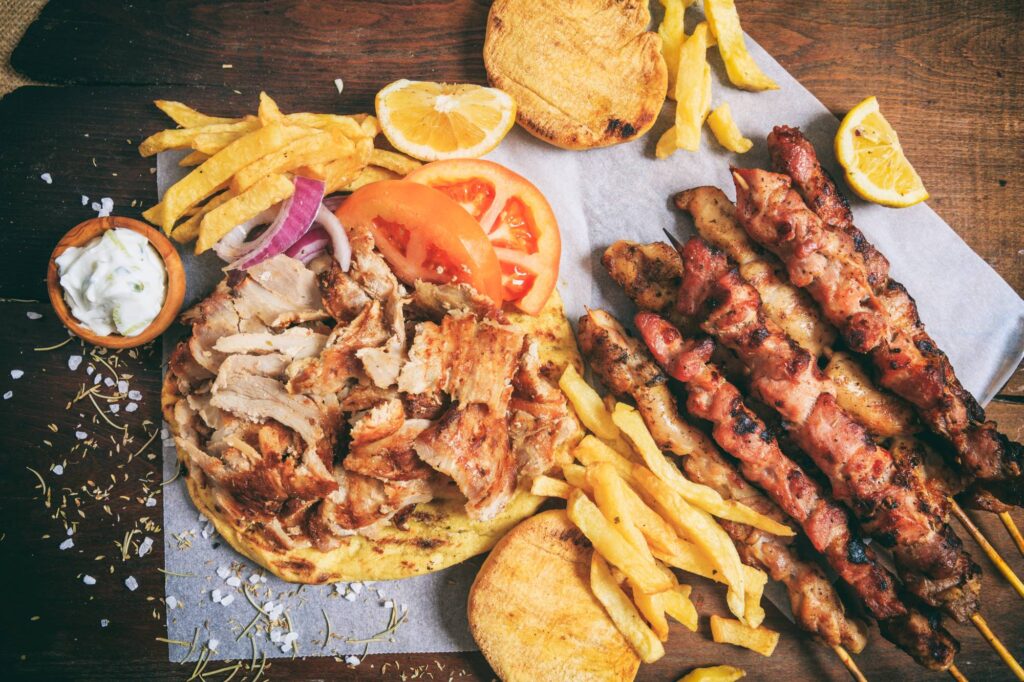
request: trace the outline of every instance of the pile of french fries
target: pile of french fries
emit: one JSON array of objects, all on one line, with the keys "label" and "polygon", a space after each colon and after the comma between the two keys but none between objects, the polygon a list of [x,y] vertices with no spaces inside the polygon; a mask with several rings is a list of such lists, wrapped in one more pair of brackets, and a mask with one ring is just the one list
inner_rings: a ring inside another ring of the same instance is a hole
[{"label": "pile of french fries", "polygon": [[325,194],[352,190],[378,180],[402,177],[422,163],[397,152],[376,148],[374,142],[381,130],[375,117],[366,114],[350,116],[300,112],[285,115],[267,93],[261,93],[257,114],[234,119],[206,115],[180,102],[157,100],[155,105],[181,127],[163,130],[145,139],[138,148],[144,158],[168,150],[192,150],[179,163],[195,169],[167,190],[161,202],[144,212],[143,216],[182,244],[197,240],[196,253],[203,253],[238,225],[252,219],[291,196],[296,174],[325,182]]},{"label": "pile of french fries", "polygon": [[739,645],[769,656],[774,651],[779,634],[761,626],[765,613],[760,604],[767,574],[742,563],[734,544],[715,518],[746,524],[776,535],[793,535],[792,529],[735,501],[723,499],[714,489],[689,481],[661,451],[636,409],[623,403],[607,404],[570,364],[560,379],[560,386],[588,432],[572,452],[575,462],[562,467],[563,479],[539,475],[532,483],[533,494],[566,499],[568,516],[594,546],[590,578],[592,591],[642,660],[649,663],[662,658],[668,634],[668,616],[695,632],[699,616],[689,597],[692,587],[679,583],[671,567],[726,584],[728,607],[737,620],[711,616],[713,640]]},{"label": "pile of french fries", "polygon": [[676,101],[675,122],[659,139],[656,149],[656,158],[666,158],[679,149],[696,152],[700,147],[701,131],[705,120],[720,145],[731,151],[743,154],[752,147],[752,141],[744,137],[734,121],[728,104],[723,104],[712,111],[711,73],[706,52],[711,47],[717,45],[731,83],[744,90],[759,91],[778,88],[777,84],[760,70],[747,50],[734,0],[703,0],[707,21],[699,23],[688,38],[684,32],[684,11],[696,0],[661,0],[666,12],[658,30],[669,75],[668,97]]}]

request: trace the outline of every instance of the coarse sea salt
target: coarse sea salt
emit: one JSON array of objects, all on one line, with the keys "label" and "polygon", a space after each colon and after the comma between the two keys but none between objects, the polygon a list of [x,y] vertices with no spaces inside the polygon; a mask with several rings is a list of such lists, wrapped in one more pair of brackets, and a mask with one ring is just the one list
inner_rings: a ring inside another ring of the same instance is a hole
[{"label": "coarse sea salt", "polygon": [[256,574],[253,574],[249,577],[248,582],[253,585],[254,585],[258,584],[260,580],[260,576]]},{"label": "coarse sea salt", "polygon": [[113,379],[109,377],[105,377],[103,381],[104,385],[108,387],[112,387],[115,383]]},{"label": "coarse sea salt", "polygon": [[166,599],[166,604],[168,608],[172,609],[176,608],[178,604],[178,600],[173,596],[168,596]]},{"label": "coarse sea salt", "polygon": [[222,579],[226,579],[230,574],[230,569],[225,566],[219,566],[216,571],[217,575]]},{"label": "coarse sea salt", "polygon": [[156,499],[152,497],[150,497],[146,499],[145,504],[146,507],[155,507],[157,503]]},{"label": "coarse sea salt", "polygon": [[223,598],[223,592],[219,589],[214,589],[211,593],[212,600],[216,603],[220,603]]},{"label": "coarse sea salt", "polygon": [[53,180],[51,175],[49,172],[45,172],[40,175],[40,177],[44,182],[48,184],[52,184]]},{"label": "coarse sea salt", "polygon": [[142,399],[142,395],[140,391],[132,389],[134,390],[129,390],[127,394],[129,399],[135,401],[139,401]]},{"label": "coarse sea salt", "polygon": [[207,645],[211,651],[216,651],[219,646],[219,640],[215,639],[210,639]]},{"label": "coarse sea salt", "polygon": [[348,655],[344,657],[345,663],[351,666],[358,666],[361,662],[360,658],[354,655]]},{"label": "coarse sea salt", "polygon": [[151,551],[153,544],[153,539],[147,536],[140,544],[138,550],[138,555],[140,558],[143,557]]},{"label": "coarse sea salt", "polygon": [[99,207],[94,202],[93,207],[98,213],[98,217],[106,217],[111,215],[114,205],[114,203],[112,199],[108,197],[103,197],[100,202]]},{"label": "coarse sea salt", "polygon": [[226,584],[233,587],[239,587],[241,584],[241,579],[236,576],[231,576],[226,580]]},{"label": "coarse sea salt", "polygon": [[138,587],[138,583],[136,579],[132,576],[128,576],[124,582],[125,586],[131,591],[135,591]]},{"label": "coarse sea salt", "polygon": [[129,402],[125,407],[125,411],[129,413],[135,412],[138,408],[138,404],[134,402]]},{"label": "coarse sea salt", "polygon": [[42,318],[42,316],[39,312],[29,311],[26,314],[27,318],[31,320],[37,320]]},{"label": "coarse sea salt", "polygon": [[235,599],[234,595],[228,594],[221,599],[220,604],[225,607],[229,606]]},{"label": "coarse sea salt", "polygon": [[14,396],[13,391],[9,390],[3,394],[3,398],[4,400],[8,400]]},{"label": "coarse sea salt", "polygon": [[84,440],[88,438],[88,434],[85,432],[80,430],[75,432],[75,437],[79,440]]},{"label": "coarse sea salt", "polygon": [[108,627],[110,623],[111,622],[107,619],[101,619],[100,622],[101,627],[104,628]]},{"label": "coarse sea salt", "polygon": [[64,473],[64,469],[63,465],[59,464],[57,464],[52,467],[52,472],[56,475],[61,475]]},{"label": "coarse sea salt", "polygon": [[334,83],[336,87],[339,94],[342,94],[344,85],[343,79],[339,78],[334,79]]},{"label": "coarse sea salt", "polygon": [[63,551],[63,550],[67,550],[74,547],[74,542],[72,538],[67,538],[59,545],[59,549]]},{"label": "coarse sea salt", "polygon": [[24,376],[24,371],[19,369],[13,369],[10,373],[12,379],[17,380]]},{"label": "coarse sea salt", "polygon": [[129,384],[126,380],[121,379],[117,381],[117,388],[118,392],[123,393],[127,392]]},{"label": "coarse sea salt", "polygon": [[76,371],[83,361],[83,357],[80,355],[71,355],[68,360],[68,366],[71,371]]},{"label": "coarse sea salt", "polygon": [[84,584],[89,585],[95,585],[97,580],[93,577],[89,575],[84,575],[82,580]]},{"label": "coarse sea salt", "polygon": [[108,405],[108,408],[112,414],[117,414],[120,410],[120,405],[116,403],[112,403]]}]

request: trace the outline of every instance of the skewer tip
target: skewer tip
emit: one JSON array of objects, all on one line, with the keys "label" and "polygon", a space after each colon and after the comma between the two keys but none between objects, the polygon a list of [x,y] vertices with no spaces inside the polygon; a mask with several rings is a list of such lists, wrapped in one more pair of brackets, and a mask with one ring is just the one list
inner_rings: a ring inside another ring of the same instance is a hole
[{"label": "skewer tip", "polygon": [[832,647],[835,652],[841,661],[847,668],[854,680],[858,682],[867,682],[867,680],[860,670],[856,663],[842,645],[836,645]]}]

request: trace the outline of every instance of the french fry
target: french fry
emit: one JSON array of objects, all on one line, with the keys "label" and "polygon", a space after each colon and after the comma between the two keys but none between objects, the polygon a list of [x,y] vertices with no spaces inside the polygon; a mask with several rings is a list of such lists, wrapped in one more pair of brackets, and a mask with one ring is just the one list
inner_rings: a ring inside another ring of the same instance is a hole
[{"label": "french fry", "polygon": [[385,150],[375,148],[371,154],[369,163],[376,166],[382,167],[404,176],[423,165],[422,162],[402,154]]},{"label": "french fry", "polygon": [[229,190],[227,190],[213,196],[202,206],[195,210],[193,214],[185,221],[175,227],[171,234],[172,238],[179,243],[184,244],[188,243],[194,240],[198,237],[200,224],[205,215],[233,197],[234,193]]},{"label": "french fry", "polygon": [[688,502],[717,517],[745,524],[775,535],[784,536],[793,536],[794,532],[790,527],[766,516],[734,500],[724,500],[718,492],[709,487],[695,483],[684,477],[675,466],[663,454],[651,435],[639,413],[632,407],[619,403],[612,415],[613,421],[650,469]]},{"label": "french fry", "polygon": [[711,615],[710,622],[713,640],[717,643],[726,643],[747,648],[767,657],[771,656],[777,645],[779,638],[779,633],[763,627],[753,628],[735,620],[722,618],[716,615]]},{"label": "french fry", "polygon": [[572,451],[574,457],[587,466],[601,462],[607,462],[613,465],[619,474],[628,481],[632,481],[632,468],[634,463],[630,461],[617,451],[592,434],[587,434]]},{"label": "french fry", "polygon": [[361,187],[381,180],[400,179],[402,176],[390,170],[375,166],[366,166],[347,184],[337,189],[344,191],[351,192]]},{"label": "french fry", "polygon": [[191,128],[219,124],[237,123],[241,119],[210,116],[199,112],[191,107],[180,102],[164,100],[155,100],[154,105],[181,127]]},{"label": "french fry", "polygon": [[[322,114],[301,112],[290,114],[284,117],[289,124],[320,129],[332,127],[337,128],[348,138],[374,137],[376,132],[370,134],[368,129],[356,117],[333,114]],[[372,130],[377,131],[375,122]]]},{"label": "french fry", "polygon": [[360,123],[360,126],[365,136],[366,136],[372,139],[382,132],[381,127],[377,118],[371,115],[366,115]]},{"label": "french fry", "polygon": [[634,547],[637,552],[653,562],[653,556],[645,538],[628,512],[625,490],[626,484],[618,475],[613,465],[607,462],[601,462],[587,467],[586,476],[593,489],[596,504],[605,517]]},{"label": "french fry", "polygon": [[562,473],[567,483],[573,488],[577,488],[589,494],[593,492],[591,484],[586,475],[586,468],[575,464],[567,464],[562,467]]},{"label": "french fry", "polygon": [[679,53],[682,45],[686,38],[684,31],[684,23],[685,9],[689,3],[679,0],[661,0],[664,7],[664,16],[657,31],[662,40],[662,53],[665,60],[668,72],[668,95],[671,99],[675,99],[675,85],[677,72],[679,65]]},{"label": "french fry", "polygon": [[634,476],[644,492],[651,497],[657,510],[675,529],[679,535],[687,539],[703,552],[714,568],[721,573],[728,587],[727,600],[731,611],[739,618],[743,618],[745,613],[745,586],[743,570],[736,548],[726,533],[707,512],[691,506],[667,484],[643,466],[637,465],[634,469]]},{"label": "french fry", "polygon": [[567,499],[573,488],[567,482],[544,475],[541,475],[534,478],[531,484],[530,492],[534,495],[545,497],[555,497]]},{"label": "french fry", "polygon": [[[231,186],[234,191],[241,193],[266,176],[282,173],[308,163],[327,162],[335,153],[334,145],[340,142],[333,138],[329,133],[307,128],[308,134],[292,141],[276,151],[256,160],[235,174],[231,181]],[[354,145],[345,138],[341,138],[348,146],[350,151],[354,151]]]},{"label": "french fry", "polygon": [[355,143],[355,153],[351,156],[330,162],[325,168],[326,176],[325,180],[326,188],[325,193],[331,193],[343,189],[355,180],[367,167],[368,162],[373,150],[372,140],[368,138],[360,138]]},{"label": "french fry", "polygon": [[745,592],[744,596],[745,608],[744,621],[751,627],[755,628],[761,625],[766,615],[761,601],[767,581],[767,574],[763,572],[744,565],[748,570],[744,572],[744,580]]},{"label": "french fry", "polygon": [[193,150],[212,156],[221,151],[246,133],[229,133],[205,133],[196,136],[191,145]]},{"label": "french fry", "polygon": [[663,596],[671,590],[655,594],[647,594],[640,590],[630,581],[630,585],[633,601],[638,610],[660,641],[665,643],[668,639],[669,627],[665,611]]},{"label": "french fry", "polygon": [[671,588],[671,582],[659,569],[653,560],[638,554],[630,543],[612,524],[607,521],[599,509],[586,495],[583,491],[576,489],[569,496],[567,508],[568,516],[590,541],[594,546],[595,550],[632,580],[639,589],[647,593],[655,593]]},{"label": "french fry", "polygon": [[573,365],[569,363],[559,380],[559,386],[572,405],[577,415],[589,431],[606,441],[615,439],[619,434],[619,430],[613,421],[610,414],[606,409],[599,394],[586,382]]},{"label": "french fry", "polygon": [[285,175],[271,175],[261,180],[242,193],[238,194],[214,209],[204,216],[200,224],[199,235],[196,245],[196,253],[200,254],[210,248],[237,225],[255,216],[291,196],[294,191],[294,182]]},{"label": "french fry", "polygon": [[183,212],[208,196],[240,170],[260,158],[279,149],[304,134],[306,129],[276,123],[247,134],[228,145],[167,190],[161,202],[143,213],[144,217],[152,223],[160,225],[168,234]]},{"label": "french fry", "polygon": [[741,154],[751,150],[753,142],[743,136],[732,117],[728,103],[724,103],[708,115],[707,123],[719,144],[730,151]]},{"label": "french fry", "polygon": [[266,126],[272,123],[281,121],[284,117],[275,101],[266,93],[261,91],[259,97],[259,102],[257,114],[262,125]]},{"label": "french fry", "polygon": [[659,595],[666,613],[692,632],[696,632],[699,624],[699,618],[695,606],[689,598],[692,590],[690,585],[676,585],[675,587]]},{"label": "french fry", "polygon": [[220,123],[188,128],[166,129],[151,135],[141,142],[138,149],[141,156],[148,157],[170,149],[179,149],[190,148],[197,137],[208,135],[238,135],[255,130],[259,127],[258,122],[241,121],[229,123]]},{"label": "french fry", "polygon": [[684,42],[680,50],[675,87],[676,111],[674,125],[657,141],[656,158],[666,158],[678,148],[696,152],[700,147],[701,131],[706,113],[708,84],[710,83],[710,73],[706,55],[707,47],[708,26],[706,22],[701,22],[695,29],[693,34]]},{"label": "french fry", "polygon": [[711,31],[718,43],[718,49],[725,64],[729,80],[736,86],[743,89],[755,91],[778,89],[778,85],[770,78],[762,72],[747,50],[734,0],[705,0],[704,8]]},{"label": "french fry", "polygon": [[590,579],[591,589],[597,599],[604,607],[612,621],[634,649],[643,662],[652,663],[664,656],[664,647],[656,635],[645,623],[634,605],[613,578],[606,562],[596,550],[591,559]]},{"label": "french fry", "polygon": [[680,679],[678,682],[734,682],[746,676],[745,670],[726,665],[719,666],[696,668]]},{"label": "french fry", "polygon": [[199,165],[204,162],[209,158],[208,154],[198,151],[193,151],[181,159],[178,164],[181,167],[187,167]]}]

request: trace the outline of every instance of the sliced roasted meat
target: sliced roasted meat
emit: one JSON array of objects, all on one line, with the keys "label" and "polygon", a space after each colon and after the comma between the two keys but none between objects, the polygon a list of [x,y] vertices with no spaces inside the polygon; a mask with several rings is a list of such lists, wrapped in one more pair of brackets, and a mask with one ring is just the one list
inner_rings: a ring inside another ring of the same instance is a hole
[{"label": "sliced roasted meat", "polygon": [[[570,463],[567,444],[579,431],[579,426],[570,412],[567,399],[560,389],[544,377],[537,342],[530,341],[521,357],[519,368],[513,380],[513,394],[510,406],[509,430],[513,451],[517,454],[520,474],[530,477],[546,473],[554,467]],[[560,454],[566,457],[564,461],[559,459]]]},{"label": "sliced roasted meat", "polygon": [[[579,321],[579,342],[591,367],[611,393],[621,399],[632,398],[660,446],[682,457],[682,464],[687,474],[696,481],[713,488],[726,499],[735,499],[777,520],[786,522],[782,511],[743,478],[736,469],[701,432],[681,419],[674,397],[667,386],[667,378],[641,343],[628,335],[618,322],[603,310],[592,310]],[[841,644],[854,651],[860,651],[867,641],[861,623],[847,617],[838,594],[817,566],[800,558],[791,539],[775,536],[741,524],[723,522],[723,526],[736,543],[744,562],[765,570],[773,580],[781,581],[786,587],[794,616],[801,628],[818,636],[831,645]]]},{"label": "sliced roasted meat", "polygon": [[292,359],[300,359],[315,356],[322,350],[329,337],[304,327],[292,327],[280,333],[266,332],[242,333],[225,336],[217,340],[213,347],[215,351],[226,354],[255,354],[276,353],[284,355]]},{"label": "sliced roasted meat", "polygon": [[468,284],[441,284],[418,280],[415,285],[408,302],[410,316],[414,319],[422,319],[440,322],[446,315],[454,313],[467,313],[482,318],[498,318],[499,310],[490,299],[480,294]]},{"label": "sliced roasted meat", "polygon": [[425,464],[416,453],[414,444],[419,435],[431,425],[431,421],[420,419],[409,419],[402,422],[397,429],[376,439],[362,441],[351,445],[343,463],[345,469],[359,474],[384,480],[399,481],[429,478],[433,472],[432,468]]},{"label": "sliced roasted meat", "polygon": [[298,261],[282,254],[269,259],[251,268],[240,276],[228,276],[235,308],[242,319],[257,320],[272,328],[281,328],[294,323],[325,319],[329,316],[323,306],[315,274]]},{"label": "sliced roasted meat", "polygon": [[330,267],[318,275],[317,281],[319,285],[324,306],[333,319],[339,322],[347,322],[354,318],[369,304],[370,298],[360,285],[347,273],[343,272],[337,261],[332,259]]},{"label": "sliced roasted meat", "polygon": [[397,431],[405,421],[406,417],[403,404],[397,397],[381,402],[354,418],[350,435],[352,445],[360,445],[381,439]]},{"label": "sliced roasted meat", "polygon": [[657,312],[670,312],[683,274],[682,262],[677,251],[669,245],[659,242],[643,244],[622,240],[615,243],[606,250],[602,258],[602,263],[612,278],[640,308]]}]

